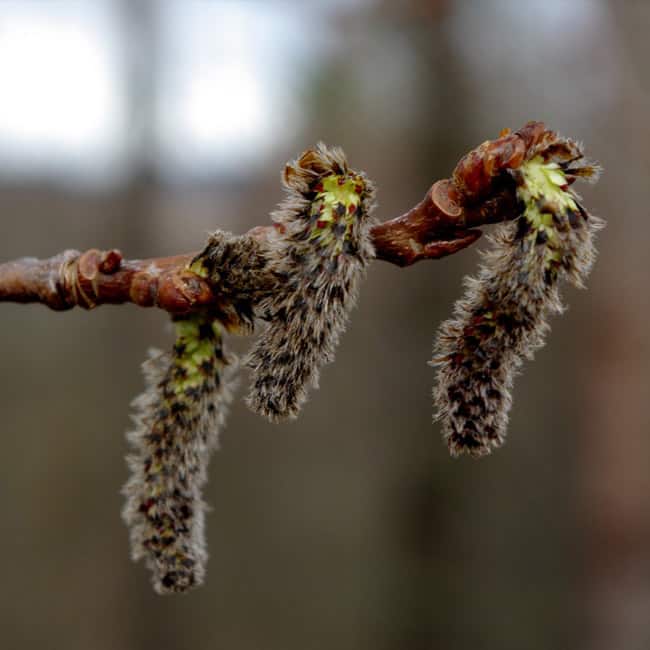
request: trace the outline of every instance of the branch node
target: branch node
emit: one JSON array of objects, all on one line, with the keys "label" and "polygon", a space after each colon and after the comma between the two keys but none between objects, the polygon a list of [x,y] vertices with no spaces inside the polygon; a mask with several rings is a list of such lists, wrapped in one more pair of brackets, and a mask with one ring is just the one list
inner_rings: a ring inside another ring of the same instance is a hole
[{"label": "branch node", "polygon": [[123,257],[120,251],[116,249],[113,249],[108,251],[103,252],[100,259],[98,267],[101,272],[108,275],[112,275],[119,270]]}]

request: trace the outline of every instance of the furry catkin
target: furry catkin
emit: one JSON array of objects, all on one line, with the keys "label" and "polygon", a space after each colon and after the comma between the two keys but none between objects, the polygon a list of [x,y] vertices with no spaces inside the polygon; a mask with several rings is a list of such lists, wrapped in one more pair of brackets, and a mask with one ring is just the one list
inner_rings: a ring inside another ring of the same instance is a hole
[{"label": "furry catkin", "polygon": [[189,268],[195,273],[209,280],[218,289],[219,305],[212,308],[212,312],[226,327],[228,331],[247,335],[253,331],[254,319],[254,305],[275,288],[275,278],[269,271],[270,264],[265,246],[252,236],[248,235],[236,236],[223,231],[217,231],[211,234],[204,250],[194,258]]},{"label": "furry catkin", "polygon": [[367,265],[374,256],[370,233],[371,221],[369,217],[375,189],[364,174],[350,170],[342,151],[319,144],[315,150],[309,150],[285,168],[284,183],[289,195],[272,217],[277,229],[269,242],[268,254],[270,269],[276,280],[275,289],[257,305],[257,315],[270,323],[250,352],[248,364],[253,369],[253,381],[247,401],[252,410],[274,421],[286,417],[295,417],[306,397],[306,386],[317,386],[320,366],[333,360],[335,348],[346,325]]},{"label": "furry catkin", "polygon": [[523,213],[513,222],[499,226],[492,240],[493,248],[485,254],[477,277],[465,279],[466,294],[455,304],[454,317],[441,325],[435,346],[433,364],[438,366],[437,378],[433,393],[436,415],[443,423],[443,434],[452,455],[469,454],[482,457],[504,443],[514,377],[525,358],[532,358],[534,351],[542,346],[549,328],[547,317],[563,310],[558,290],[559,280],[564,279],[581,288],[595,258],[594,233],[603,223],[587,213],[568,186],[578,177],[596,177],[597,168],[585,162],[577,144],[549,132],[530,152],[521,166],[511,173]]},{"label": "furry catkin", "polygon": [[231,378],[234,362],[224,354],[222,339],[222,325],[210,315],[195,315],[175,321],[176,339],[172,354],[153,352],[144,366],[147,387],[145,393],[135,400],[135,428],[128,436],[136,452],[127,459],[132,475],[124,489],[127,501],[122,514],[131,531],[132,554],[135,561],[144,558],[153,575],[153,586],[158,593],[183,592],[202,582],[207,558],[203,531],[205,506],[201,496],[201,489],[206,479],[206,469],[210,453],[217,444],[217,437],[231,399]]}]

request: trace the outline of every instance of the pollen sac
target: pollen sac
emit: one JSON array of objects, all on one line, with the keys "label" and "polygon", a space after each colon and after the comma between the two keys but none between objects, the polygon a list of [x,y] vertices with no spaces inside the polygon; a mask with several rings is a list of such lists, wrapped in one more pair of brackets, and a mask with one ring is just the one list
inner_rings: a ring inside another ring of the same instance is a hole
[{"label": "pollen sac", "polygon": [[268,244],[269,269],[274,278],[274,289],[256,306],[256,315],[269,323],[249,354],[248,363],[253,372],[252,383],[247,402],[251,409],[273,421],[296,416],[306,397],[308,385],[317,386],[320,366],[333,360],[335,348],[348,320],[349,313],[355,303],[359,285],[374,254],[370,232],[372,223],[369,217],[375,189],[365,175],[349,169],[343,152],[320,144],[286,167],[283,179],[289,196],[273,215],[275,230]]},{"label": "pollen sac", "polygon": [[203,531],[205,506],[201,494],[210,453],[217,445],[217,437],[231,399],[231,388],[234,360],[224,354],[222,336],[223,326],[210,315],[205,314],[175,320],[176,341],[171,354],[154,352],[144,366],[147,387],[145,393],[134,401],[136,412],[133,418],[136,428],[128,435],[135,452],[127,460],[132,474],[123,491],[127,499],[123,514],[130,531],[133,560],[144,558],[153,575],[153,586],[158,593],[182,592],[200,584],[203,580],[207,558]]},{"label": "pollen sac", "polygon": [[565,279],[575,286],[582,287],[595,259],[594,234],[602,225],[602,221],[588,214],[570,187],[576,178],[596,178],[598,168],[584,161],[578,144],[549,131],[538,133],[522,164],[508,171],[523,212],[515,221],[500,225],[491,239],[492,249],[485,253],[477,277],[465,279],[466,294],[455,305],[454,318],[443,323],[439,329],[432,364],[438,367],[433,395],[437,418],[443,422],[443,434],[452,455],[468,454],[478,456],[486,455],[503,444],[512,400],[511,393],[514,378],[524,359],[533,357],[534,352],[543,345],[549,328],[547,316],[564,311],[558,290],[560,281]]}]

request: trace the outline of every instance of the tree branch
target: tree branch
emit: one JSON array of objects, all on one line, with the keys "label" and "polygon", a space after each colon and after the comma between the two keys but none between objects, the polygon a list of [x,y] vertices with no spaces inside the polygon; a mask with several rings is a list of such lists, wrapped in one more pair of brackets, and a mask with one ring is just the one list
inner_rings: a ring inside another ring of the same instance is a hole
[{"label": "tree branch", "polygon": [[[505,130],[500,138],[484,143],[461,159],[451,178],[435,182],[422,200],[403,215],[375,226],[372,232],[377,259],[403,267],[425,259],[437,259],[458,252],[475,242],[482,234],[476,227],[515,218],[519,214],[514,183],[507,172],[520,166],[528,146],[548,132],[540,122],[530,122],[514,135]],[[145,307],[155,306],[171,313],[185,313],[219,304],[219,289],[186,268],[196,254],[141,260],[124,260],[119,250],[102,251],[92,249],[83,252],[67,250],[49,259],[23,258],[0,265],[0,300],[22,303],[41,303],[55,310],[64,310],[77,306],[88,309],[104,304],[132,303]],[[264,241],[274,226],[258,226],[247,234]]]}]

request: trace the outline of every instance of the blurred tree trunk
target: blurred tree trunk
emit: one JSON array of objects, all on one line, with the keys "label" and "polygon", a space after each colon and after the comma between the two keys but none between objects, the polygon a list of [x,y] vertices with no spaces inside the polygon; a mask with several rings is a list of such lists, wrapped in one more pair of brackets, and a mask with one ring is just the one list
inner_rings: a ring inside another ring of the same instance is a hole
[{"label": "blurred tree trunk", "polygon": [[124,42],[124,71],[127,112],[127,130],[129,134],[128,157],[128,184],[124,191],[124,203],[121,217],[130,245],[139,257],[150,254],[146,247],[149,231],[155,219],[155,208],[158,191],[156,176],[157,137],[156,132],[157,70],[160,59],[159,18],[160,6],[153,0],[141,0],[134,2],[127,0],[118,0],[118,8]]},{"label": "blurred tree trunk", "polygon": [[[603,251],[597,270],[600,287],[602,311],[594,314],[594,326],[582,347],[595,352],[585,358],[582,375],[583,422],[580,434],[582,466],[580,471],[582,500],[579,509],[584,538],[584,569],[582,589],[589,633],[586,650],[640,650],[650,647],[650,475],[648,467],[650,456],[650,417],[646,402],[650,393],[650,348],[647,341],[647,327],[650,304],[647,287],[647,222],[641,223],[637,214],[626,214],[626,207],[647,204],[647,180],[650,176],[650,151],[645,140],[630,125],[644,123],[650,110],[650,84],[645,63],[650,53],[647,36],[650,14],[649,3],[609,1],[609,8],[618,31],[622,62],[615,114],[611,115],[600,151],[606,152],[604,161],[608,186],[619,190],[602,197],[609,221],[605,236],[610,246]],[[619,273],[599,274],[598,268],[619,269]]]}]

